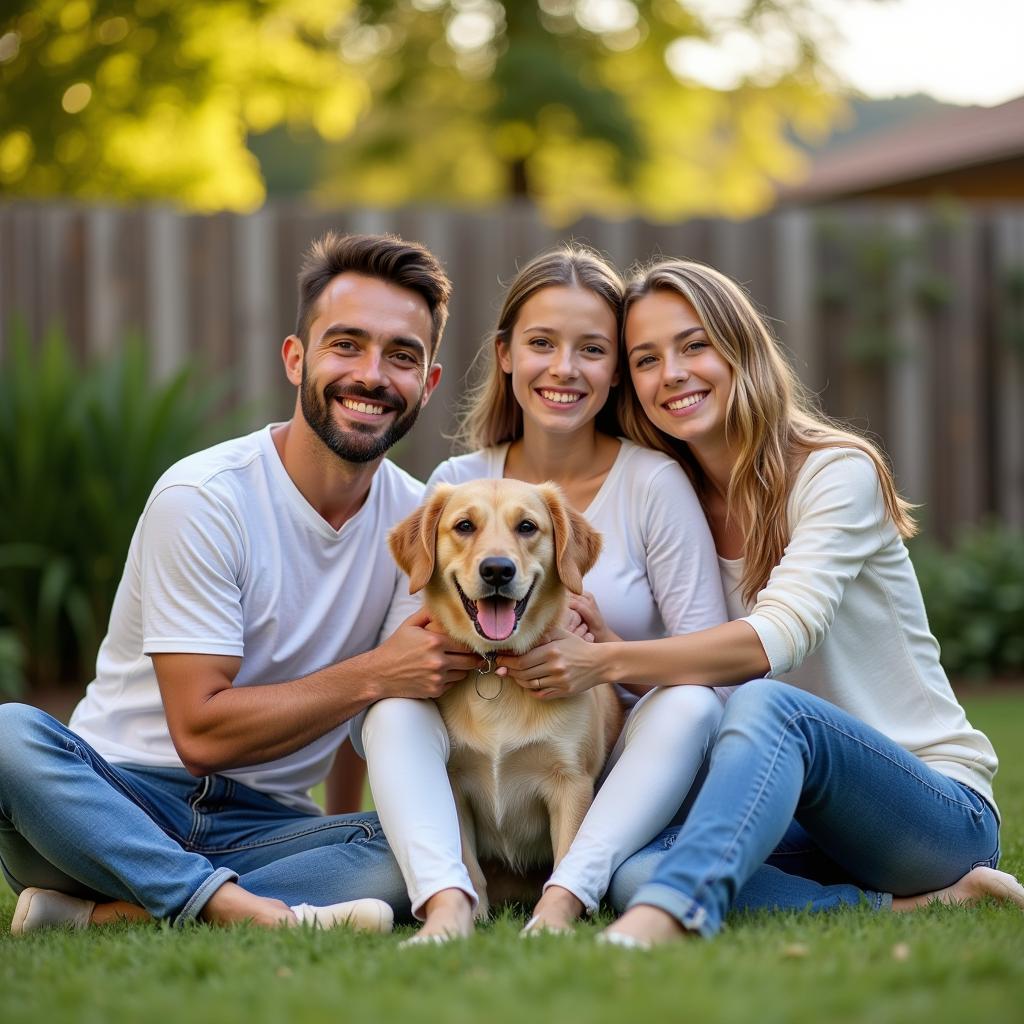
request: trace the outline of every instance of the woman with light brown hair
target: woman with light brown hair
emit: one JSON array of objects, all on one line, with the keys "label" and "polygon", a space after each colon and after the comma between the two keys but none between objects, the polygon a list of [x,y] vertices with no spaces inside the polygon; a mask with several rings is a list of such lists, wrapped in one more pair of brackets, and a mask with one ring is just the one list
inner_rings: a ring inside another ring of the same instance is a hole
[{"label": "woman with light brown hair", "polygon": [[727,705],[706,778],[683,826],[664,833],[620,869],[612,885],[613,901],[631,908],[604,935],[620,945],[645,945],[691,933],[712,936],[731,908],[829,908],[866,901],[878,909],[908,910],[930,900],[970,901],[989,894],[1024,904],[1024,891],[1013,877],[997,870],[999,823],[991,788],[998,761],[987,738],[969,724],[945,677],[904,541],[916,531],[910,507],[897,493],[890,470],[874,445],[817,414],[762,318],[738,284],[709,267],[683,260],[664,260],[639,273],[625,292],[622,359],[629,374],[619,411],[627,436],[677,458],[694,484],[713,534],[731,622],[687,635],[645,642],[584,644],[572,636],[505,663],[520,685],[542,684],[556,696],[602,682],[738,684]]},{"label": "woman with light brown hair", "polygon": [[[536,483],[551,480],[560,485],[567,499],[603,536],[603,552],[584,582],[618,635],[637,640],[711,627],[724,621],[725,611],[710,533],[689,479],[673,458],[620,438],[614,409],[619,371],[618,341],[622,283],[614,269],[596,253],[578,246],[564,246],[528,261],[509,285],[494,333],[484,345],[482,382],[469,396],[460,436],[469,453],[441,463],[427,485],[505,476]],[[711,688],[677,687],[646,694],[629,715],[607,776],[573,846],[554,872],[527,928],[562,930],[584,910],[595,910],[616,867],[669,823],[690,788],[717,728],[723,703]],[[445,769],[449,741],[434,703],[391,699],[369,709],[361,731],[376,808],[407,882],[414,912],[425,919],[419,942],[467,934],[477,897],[461,859],[458,823]],[[418,598],[393,610],[396,617],[414,612]],[[579,605],[593,607],[589,595]]]}]

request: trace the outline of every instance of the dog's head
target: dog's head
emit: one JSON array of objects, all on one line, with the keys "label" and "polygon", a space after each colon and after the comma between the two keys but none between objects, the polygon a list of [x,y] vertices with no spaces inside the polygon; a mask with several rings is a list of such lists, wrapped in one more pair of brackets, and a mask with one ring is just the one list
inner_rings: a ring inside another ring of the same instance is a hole
[{"label": "dog's head", "polygon": [[424,589],[427,606],[450,635],[477,650],[528,650],[563,611],[566,590],[581,593],[582,579],[596,561],[601,549],[601,537],[566,501],[558,487],[550,483],[535,485],[504,479],[438,486],[426,502],[389,533],[390,548],[400,568],[410,576],[410,594]]}]

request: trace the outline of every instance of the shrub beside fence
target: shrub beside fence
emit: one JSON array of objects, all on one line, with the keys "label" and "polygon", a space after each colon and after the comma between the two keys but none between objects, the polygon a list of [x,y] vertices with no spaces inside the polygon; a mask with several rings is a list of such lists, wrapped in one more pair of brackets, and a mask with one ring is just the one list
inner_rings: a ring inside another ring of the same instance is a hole
[{"label": "shrub beside fence", "polygon": [[234,422],[217,411],[223,400],[223,386],[204,378],[188,363],[160,382],[154,382],[147,350],[136,338],[113,353],[85,363],[71,351],[62,333],[52,330],[38,347],[23,334],[15,333],[0,366],[0,581],[0,697],[16,695],[26,685],[52,685],[68,680],[88,681],[92,676],[97,646],[104,633],[130,540],[146,498],[160,474],[176,460],[232,433]]}]

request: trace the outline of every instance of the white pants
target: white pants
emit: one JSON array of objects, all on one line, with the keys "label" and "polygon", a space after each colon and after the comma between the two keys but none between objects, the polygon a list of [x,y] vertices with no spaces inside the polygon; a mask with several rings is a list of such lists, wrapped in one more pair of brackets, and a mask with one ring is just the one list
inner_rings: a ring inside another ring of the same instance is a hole
[{"label": "white pants", "polygon": [[[571,847],[546,884],[563,886],[578,897],[588,912],[596,910],[616,868],[668,825],[686,797],[716,735],[723,710],[722,698],[709,687],[683,685],[657,689],[644,696],[630,712],[592,805]],[[422,918],[422,907],[431,896],[445,888],[463,889],[476,905],[477,898],[462,860],[458,819],[446,769],[450,749],[448,734],[434,702],[393,697],[374,704],[359,721],[353,722],[353,739],[367,760],[369,782],[382,827],[406,881],[414,915]]]}]

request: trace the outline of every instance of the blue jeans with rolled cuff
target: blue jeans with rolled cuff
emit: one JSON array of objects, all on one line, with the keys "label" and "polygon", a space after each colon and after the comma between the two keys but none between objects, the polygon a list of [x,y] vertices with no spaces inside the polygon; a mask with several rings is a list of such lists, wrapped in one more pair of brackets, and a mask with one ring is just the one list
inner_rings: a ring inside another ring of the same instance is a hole
[{"label": "blue jeans with rolled cuff", "polygon": [[195,778],[183,769],[110,764],[78,736],[41,710],[21,704],[0,705],[0,870],[16,893],[32,885],[99,901],[122,900],[141,906],[155,917],[181,923],[197,917],[212,894],[227,881],[236,881],[250,892],[294,905],[303,902],[321,905],[370,896],[386,900],[400,916],[409,912],[406,887],[374,813],[325,816],[303,813],[222,775]]},{"label": "blue jeans with rolled cuff", "polygon": [[641,904],[658,907],[676,918],[683,927],[707,937],[719,931],[729,910],[792,909],[824,910],[865,903],[879,910],[891,907],[892,897],[916,895],[948,886],[978,865],[995,867],[999,858],[999,822],[993,807],[973,789],[935,770],[874,729],[821,698],[773,679],[746,682],[729,699],[704,783],[683,824],[666,830],[621,866],[612,881],[608,897],[617,910]]}]

